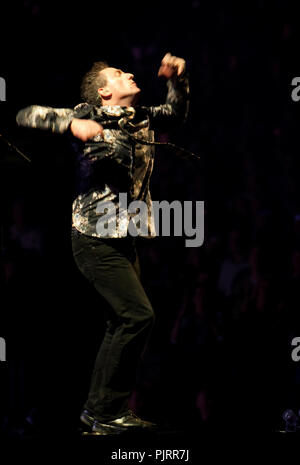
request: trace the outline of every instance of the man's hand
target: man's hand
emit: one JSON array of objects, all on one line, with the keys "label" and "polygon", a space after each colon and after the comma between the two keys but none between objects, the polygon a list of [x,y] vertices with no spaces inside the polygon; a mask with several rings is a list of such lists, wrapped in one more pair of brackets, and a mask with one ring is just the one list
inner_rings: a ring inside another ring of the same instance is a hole
[{"label": "man's hand", "polygon": [[71,123],[70,128],[71,131],[74,136],[80,139],[85,142],[89,139],[94,138],[97,134],[101,134],[103,137],[103,127],[99,124],[93,120],[89,120],[74,118]]},{"label": "man's hand", "polygon": [[158,72],[158,76],[163,76],[169,79],[175,75],[179,76],[180,75],[184,72],[185,68],[185,61],[184,59],[173,56],[169,53],[167,53],[162,60],[161,65]]}]

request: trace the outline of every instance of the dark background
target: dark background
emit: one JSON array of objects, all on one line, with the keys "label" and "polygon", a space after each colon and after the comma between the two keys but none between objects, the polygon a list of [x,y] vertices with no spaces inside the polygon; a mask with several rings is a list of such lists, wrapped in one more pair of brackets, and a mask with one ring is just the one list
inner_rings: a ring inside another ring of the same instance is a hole
[{"label": "dark background", "polygon": [[191,108],[188,121],[180,133],[158,136],[158,140],[169,140],[201,155],[201,163],[186,162],[158,148],[151,189],[153,200],[205,200],[205,238],[203,247],[187,249],[182,238],[157,238],[138,242],[144,285],[158,317],[153,337],[138,374],[137,387],[132,397],[132,406],[141,416],[181,428],[221,428],[229,425],[252,426],[269,431],[282,427],[281,415],[286,408],[300,409],[300,365],[291,360],[292,338],[299,335],[300,285],[299,104],[291,100],[291,80],[300,74],[299,49],[299,23],[296,12],[296,2],[254,0],[250,2],[207,2],[186,0],[183,4],[123,2],[122,6],[111,2],[82,2],[77,5],[69,2],[28,0],[1,5],[1,39],[0,74],[7,82],[6,102],[0,102],[0,132],[32,159],[30,164],[0,139],[1,289],[0,336],[7,340],[7,362],[0,365],[1,378],[0,416],[2,432],[23,435],[29,423],[37,431],[54,423],[60,410],[66,412],[71,430],[77,428],[79,414],[88,389],[91,370],[104,329],[99,298],[76,269],[71,252],[70,234],[75,164],[71,136],[16,127],[15,116],[20,109],[32,104],[70,108],[80,102],[79,89],[81,78],[94,61],[104,60],[133,73],[143,92],[140,103],[152,104],[164,102],[166,84],[156,77],[162,57],[168,52],[186,59],[191,85]]}]

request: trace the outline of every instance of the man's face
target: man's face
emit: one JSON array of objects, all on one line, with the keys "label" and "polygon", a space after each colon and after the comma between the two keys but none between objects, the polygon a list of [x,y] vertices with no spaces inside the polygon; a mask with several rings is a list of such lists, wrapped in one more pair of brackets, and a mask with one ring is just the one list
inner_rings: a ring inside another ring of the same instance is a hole
[{"label": "man's face", "polygon": [[105,99],[107,93],[107,100],[109,104],[116,105],[124,105],[132,103],[136,98],[136,96],[142,91],[135,83],[133,74],[124,72],[118,68],[108,67],[99,72],[106,77],[107,82],[105,86],[101,92],[101,96]]}]

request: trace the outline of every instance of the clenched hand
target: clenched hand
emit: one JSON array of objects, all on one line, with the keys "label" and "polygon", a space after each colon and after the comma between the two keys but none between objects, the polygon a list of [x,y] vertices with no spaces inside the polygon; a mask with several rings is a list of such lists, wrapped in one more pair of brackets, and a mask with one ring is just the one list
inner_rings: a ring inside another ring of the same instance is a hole
[{"label": "clenched hand", "polygon": [[103,137],[103,126],[98,123],[92,120],[90,120],[74,118],[71,123],[70,128],[71,131],[74,136],[80,139],[85,142],[89,139],[94,138],[97,134],[101,134]]},{"label": "clenched hand", "polygon": [[172,77],[176,74],[178,76],[182,74],[185,69],[186,64],[184,59],[173,56],[169,53],[167,53],[162,60],[161,65],[158,72],[158,76],[163,76],[167,78],[168,79]]}]

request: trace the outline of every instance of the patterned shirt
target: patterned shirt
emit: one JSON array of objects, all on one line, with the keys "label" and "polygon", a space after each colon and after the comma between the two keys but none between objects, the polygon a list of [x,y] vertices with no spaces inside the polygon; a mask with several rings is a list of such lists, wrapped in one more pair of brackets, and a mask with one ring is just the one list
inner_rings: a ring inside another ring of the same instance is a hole
[{"label": "patterned shirt", "polygon": [[72,225],[81,233],[96,237],[118,238],[125,237],[128,233],[150,238],[156,236],[153,210],[149,186],[154,160],[154,130],[159,129],[165,131],[186,120],[189,104],[189,89],[187,75],[167,80],[168,91],[165,105],[144,107],[98,106],[82,103],[71,109],[31,106],[20,111],[17,116],[17,124],[24,126],[51,130],[62,134],[67,131],[73,118],[93,119],[104,127],[103,137],[99,134],[86,142],[78,155],[78,187],[76,197],[72,206]]}]

